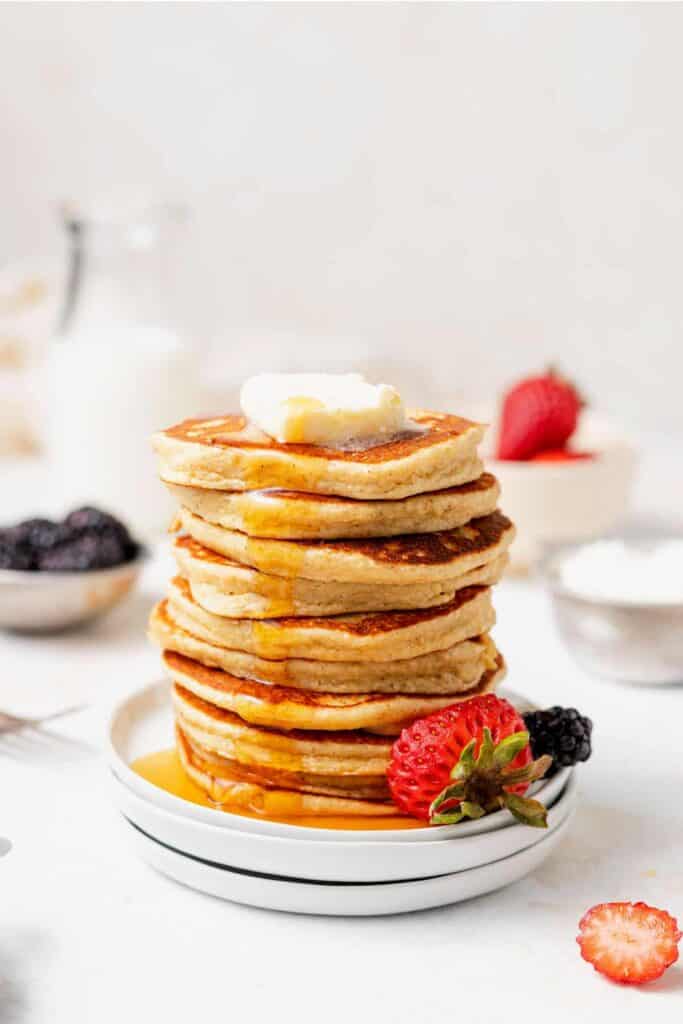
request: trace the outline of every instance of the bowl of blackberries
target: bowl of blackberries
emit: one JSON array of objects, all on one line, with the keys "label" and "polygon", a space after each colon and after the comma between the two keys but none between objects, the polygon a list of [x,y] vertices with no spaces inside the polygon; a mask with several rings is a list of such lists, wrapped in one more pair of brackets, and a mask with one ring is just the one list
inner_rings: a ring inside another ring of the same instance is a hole
[{"label": "bowl of blackberries", "polygon": [[93,507],[82,507],[73,511],[61,521],[35,517],[0,529],[0,628],[33,632],[59,630],[89,621],[109,610],[127,594],[137,579],[145,553],[144,548],[132,538],[126,526],[113,515]]}]

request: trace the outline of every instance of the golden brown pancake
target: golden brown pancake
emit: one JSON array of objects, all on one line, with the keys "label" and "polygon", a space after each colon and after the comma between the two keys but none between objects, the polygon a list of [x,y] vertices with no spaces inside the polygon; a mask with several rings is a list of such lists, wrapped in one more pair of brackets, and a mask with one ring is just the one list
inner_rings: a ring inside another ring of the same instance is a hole
[{"label": "golden brown pancake", "polygon": [[180,509],[179,524],[201,545],[227,558],[270,575],[326,581],[401,585],[431,583],[448,580],[480,567],[504,554],[514,538],[515,530],[510,520],[499,511],[452,530],[387,538],[326,541],[295,541],[255,538],[211,524],[185,509]]},{"label": "golden brown pancake", "polygon": [[318,494],[308,494],[290,490],[274,489],[229,492],[167,483],[169,490],[182,506],[203,519],[221,527],[239,531],[251,536],[286,539],[319,539],[385,537],[410,533],[449,530],[495,511],[500,491],[498,483],[491,474],[485,473],[476,479],[461,485],[397,500],[363,500]]},{"label": "golden brown pancake", "polygon": [[192,747],[180,729],[176,727],[176,742],[179,756],[185,770],[192,780],[204,790],[212,801],[228,810],[240,811],[265,817],[271,820],[312,817],[360,816],[369,818],[397,816],[398,810],[389,800],[367,800],[327,796],[284,789],[258,782],[236,777],[229,769],[225,761],[216,755],[208,755]]},{"label": "golden brown pancake", "polygon": [[172,691],[177,724],[190,745],[204,756],[219,756],[233,777],[283,788],[326,795],[370,799],[386,799],[389,795],[386,774],[393,739],[358,731],[328,732],[290,730],[283,731],[250,725],[237,716],[202,701],[189,692],[176,687]]},{"label": "golden brown pancake", "polygon": [[239,416],[231,415],[210,419],[190,419],[153,436],[153,446],[158,456],[160,476],[165,482],[202,488],[235,491],[280,488],[308,493],[340,495],[363,500],[395,499],[454,486],[476,479],[484,471],[475,451],[485,431],[483,426],[453,415],[417,410],[408,413],[416,428],[389,442],[360,450],[332,449],[313,445],[281,444]]},{"label": "golden brown pancake", "polygon": [[271,728],[329,730],[361,729],[396,736],[405,725],[438,709],[491,690],[504,675],[504,662],[496,651],[497,666],[485,672],[475,686],[456,695],[342,694],[312,692],[241,679],[167,650],[163,655],[164,664],[175,685],[216,707],[233,713],[250,723]]},{"label": "golden brown pancake", "polygon": [[163,649],[176,652],[210,667],[215,667],[239,677],[301,689],[331,693],[376,693],[453,694],[469,688],[480,679],[483,672],[495,665],[487,638],[476,636],[443,650],[418,657],[382,662],[334,662],[303,658],[269,659],[210,643],[195,636],[181,627],[175,620],[167,602],[162,601],[152,611],[149,623],[149,637]]},{"label": "golden brown pancake", "polygon": [[187,581],[177,576],[169,584],[169,608],[175,621],[185,630],[210,643],[273,660],[289,658],[314,658],[321,661],[384,662],[421,655],[446,648],[491,629],[495,620],[489,587],[470,587],[458,590],[449,603],[421,610],[376,612],[324,617],[296,617],[260,620],[236,619],[213,615],[194,602]]},{"label": "golden brown pancake", "polygon": [[188,581],[193,600],[207,611],[220,616],[259,619],[289,616],[321,616],[372,611],[418,609],[444,604],[452,600],[457,590],[474,585],[492,585],[500,579],[507,564],[507,553],[452,579],[412,585],[341,583],[270,575],[222,556],[200,544],[187,534],[174,540],[174,553],[181,575]]}]

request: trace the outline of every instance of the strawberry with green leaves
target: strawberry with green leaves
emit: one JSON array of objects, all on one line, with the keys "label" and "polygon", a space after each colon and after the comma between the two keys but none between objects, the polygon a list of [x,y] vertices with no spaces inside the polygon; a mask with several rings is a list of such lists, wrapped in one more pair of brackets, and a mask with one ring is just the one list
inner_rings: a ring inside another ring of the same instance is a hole
[{"label": "strawberry with green leaves", "polygon": [[477,818],[505,807],[521,822],[537,827],[547,827],[546,810],[541,803],[524,795],[531,782],[542,777],[551,765],[552,757],[545,755],[534,761],[523,719],[509,702],[491,693],[455,704],[417,721],[403,731],[394,744],[387,775],[393,800],[404,813],[437,824],[454,824],[465,818]]}]

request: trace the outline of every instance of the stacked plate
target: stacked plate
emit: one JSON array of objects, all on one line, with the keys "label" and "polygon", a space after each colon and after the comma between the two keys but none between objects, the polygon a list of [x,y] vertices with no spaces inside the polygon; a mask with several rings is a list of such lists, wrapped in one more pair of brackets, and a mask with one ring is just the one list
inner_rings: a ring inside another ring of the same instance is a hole
[{"label": "stacked plate", "polygon": [[[218,897],[265,908],[312,914],[367,915],[398,913],[449,904],[497,889],[523,878],[548,857],[566,831],[576,800],[576,781],[570,768],[536,786],[536,795],[549,809],[547,831],[520,825],[504,810],[479,820],[435,828],[359,831],[309,828],[244,817],[180,799],[140,777],[130,766],[137,758],[170,745],[173,732],[173,716],[167,680],[139,690],[116,708],[110,721],[110,765],[114,799],[124,819],[126,829],[139,855],[155,869],[183,884]],[[518,707],[526,702],[519,695],[506,694]]]}]

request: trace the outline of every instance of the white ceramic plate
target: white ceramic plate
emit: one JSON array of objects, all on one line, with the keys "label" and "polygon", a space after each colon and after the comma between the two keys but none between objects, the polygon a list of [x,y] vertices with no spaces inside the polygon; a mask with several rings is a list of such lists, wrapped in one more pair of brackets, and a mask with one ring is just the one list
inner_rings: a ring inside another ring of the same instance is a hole
[{"label": "white ceramic plate", "polygon": [[[429,827],[406,830],[339,830],[308,828],[246,817],[192,803],[178,798],[143,779],[128,766],[140,756],[169,747],[173,741],[173,720],[168,679],[137,690],[114,708],[109,723],[109,759],[111,768],[119,781],[143,799],[170,813],[220,828],[279,837],[315,840],[319,842],[356,842],[360,840],[408,843],[455,839],[515,826],[514,819],[504,810],[475,821],[462,822],[454,826]],[[557,798],[567,783],[571,770],[564,768],[548,781],[543,780],[530,790],[548,807]],[[504,688],[501,693],[518,707],[529,706],[528,701],[519,694]]]},{"label": "white ceramic plate", "polygon": [[125,826],[134,849],[143,860],[158,871],[176,881],[204,893],[235,902],[263,908],[297,913],[344,916],[366,916],[401,913],[447,905],[490,892],[519,880],[534,870],[551,854],[567,830],[570,822],[566,822],[539,842],[516,854],[480,867],[427,879],[399,882],[359,884],[345,884],[302,882],[268,875],[237,871],[188,856],[158,842],[131,825]]},{"label": "white ceramic plate", "polygon": [[512,855],[543,841],[566,821],[576,803],[576,776],[572,776],[565,790],[549,810],[547,831],[514,823],[505,828],[468,836],[457,841],[409,843],[386,841],[382,832],[375,832],[373,841],[346,841],[342,843],[257,834],[222,828],[169,812],[137,795],[112,775],[113,798],[120,811],[129,822],[152,838],[185,854],[230,868],[305,880],[364,883],[427,878],[480,866]]}]

